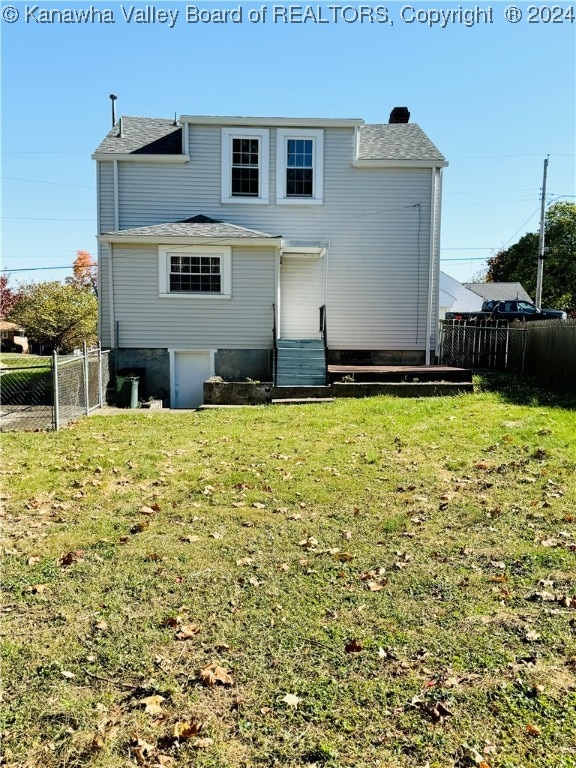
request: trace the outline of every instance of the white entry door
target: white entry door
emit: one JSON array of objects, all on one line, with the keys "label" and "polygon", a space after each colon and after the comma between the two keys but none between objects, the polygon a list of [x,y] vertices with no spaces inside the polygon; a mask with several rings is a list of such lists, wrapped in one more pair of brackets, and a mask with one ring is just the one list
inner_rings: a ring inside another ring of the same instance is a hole
[{"label": "white entry door", "polygon": [[305,339],[320,338],[320,308],[324,303],[324,262],[322,258],[316,257],[283,254],[281,269],[281,284],[280,337],[290,339]]},{"label": "white entry door", "polygon": [[173,351],[172,392],[171,402],[173,408],[195,408],[203,403],[203,382],[213,375],[213,354],[208,351]]}]

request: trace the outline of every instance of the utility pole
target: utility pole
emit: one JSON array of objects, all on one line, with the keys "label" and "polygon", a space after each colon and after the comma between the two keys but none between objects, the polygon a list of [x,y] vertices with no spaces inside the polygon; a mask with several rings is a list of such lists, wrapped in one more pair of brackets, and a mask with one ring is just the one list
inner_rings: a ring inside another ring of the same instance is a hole
[{"label": "utility pole", "polygon": [[544,262],[545,240],[545,220],[546,198],[546,187],[548,163],[548,157],[544,161],[543,180],[541,200],[541,211],[540,226],[537,271],[537,277],[535,303],[537,307],[541,308],[542,298],[543,266]]}]

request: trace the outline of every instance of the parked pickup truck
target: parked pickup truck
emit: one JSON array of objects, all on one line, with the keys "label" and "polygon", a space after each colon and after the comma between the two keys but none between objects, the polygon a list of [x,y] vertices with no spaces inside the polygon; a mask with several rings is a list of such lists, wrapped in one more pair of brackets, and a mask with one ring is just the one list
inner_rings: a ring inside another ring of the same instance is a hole
[{"label": "parked pickup truck", "polygon": [[530,302],[521,300],[488,300],[483,303],[481,311],[471,312],[447,312],[445,316],[446,320],[521,320],[525,321],[555,319],[567,320],[567,313],[561,310],[541,309]]}]

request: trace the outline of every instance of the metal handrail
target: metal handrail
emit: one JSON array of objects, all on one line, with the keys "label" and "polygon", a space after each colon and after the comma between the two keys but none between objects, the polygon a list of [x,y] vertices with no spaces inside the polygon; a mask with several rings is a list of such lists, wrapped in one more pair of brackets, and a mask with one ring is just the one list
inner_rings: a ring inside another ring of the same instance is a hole
[{"label": "metal handrail", "polygon": [[325,361],[325,383],[328,384],[328,353],[327,330],[327,319],[326,306],[325,304],[320,307],[320,328],[319,328],[324,343]]},{"label": "metal handrail", "polygon": [[277,378],[278,356],[277,334],[276,313],[276,306],[274,302],[272,306],[273,312],[273,383],[275,387],[277,384]]}]

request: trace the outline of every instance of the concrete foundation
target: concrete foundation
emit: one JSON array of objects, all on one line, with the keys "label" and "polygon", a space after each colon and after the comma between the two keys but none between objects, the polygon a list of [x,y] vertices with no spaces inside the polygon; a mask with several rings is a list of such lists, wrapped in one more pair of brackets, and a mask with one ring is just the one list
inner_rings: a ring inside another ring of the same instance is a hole
[{"label": "concrete foundation", "polygon": [[246,382],[227,382],[218,376],[208,379],[204,384],[204,405],[254,405],[269,404],[272,399],[272,391],[273,387],[271,382],[264,383]]}]

